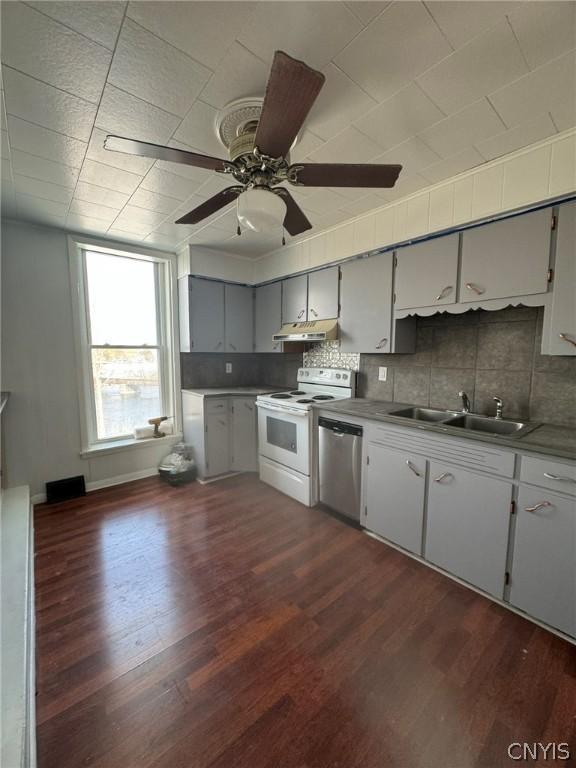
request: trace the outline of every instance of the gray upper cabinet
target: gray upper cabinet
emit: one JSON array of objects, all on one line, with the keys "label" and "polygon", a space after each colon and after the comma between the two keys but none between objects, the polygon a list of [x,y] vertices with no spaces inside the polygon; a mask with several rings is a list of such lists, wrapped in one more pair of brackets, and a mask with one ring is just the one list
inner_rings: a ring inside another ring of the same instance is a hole
[{"label": "gray upper cabinet", "polygon": [[311,321],[319,319],[324,319],[337,318],[339,309],[339,267],[332,267],[310,273],[308,277],[308,298],[307,319]]},{"label": "gray upper cabinet", "polygon": [[550,306],[546,308],[542,344],[542,354],[576,356],[576,203],[572,202],[561,206],[558,213],[558,219],[554,271]]},{"label": "gray upper cabinet", "polygon": [[282,343],[273,341],[271,336],[279,331],[282,323],[282,286],[281,281],[257,287],[255,291],[255,352],[282,352]]},{"label": "gray upper cabinet", "polygon": [[179,280],[179,294],[181,351],[188,352],[224,352],[224,284],[219,282],[200,278],[188,277]]},{"label": "gray upper cabinet", "polygon": [[282,281],[282,323],[298,322],[305,321],[307,317],[308,276],[309,275],[301,275]]},{"label": "gray upper cabinet", "polygon": [[253,323],[254,301],[253,289],[248,286],[233,284],[225,284],[224,288],[225,302],[225,352],[253,352]]},{"label": "gray upper cabinet", "polygon": [[492,299],[543,293],[547,291],[550,250],[552,213],[549,208],[469,229],[463,233],[460,284],[460,302],[474,302]]},{"label": "gray upper cabinet", "polygon": [[397,250],[397,258],[395,292],[396,294],[395,309],[403,309],[454,304],[457,299],[457,285],[459,238],[458,234],[443,236]]}]

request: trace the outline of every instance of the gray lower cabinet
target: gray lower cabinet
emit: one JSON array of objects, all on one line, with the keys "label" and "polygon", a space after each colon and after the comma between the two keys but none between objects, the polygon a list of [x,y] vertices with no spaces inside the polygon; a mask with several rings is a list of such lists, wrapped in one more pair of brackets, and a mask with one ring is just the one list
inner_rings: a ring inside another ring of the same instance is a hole
[{"label": "gray lower cabinet", "polygon": [[512,605],[572,636],[576,636],[576,499],[562,496],[545,489],[521,487],[518,499],[509,600]]},{"label": "gray lower cabinet", "polygon": [[282,352],[282,343],[273,341],[272,336],[279,331],[282,323],[282,282],[278,282],[260,286],[255,289],[254,346],[255,352]]},{"label": "gray lower cabinet", "polygon": [[449,464],[430,461],[427,521],[424,554],[427,560],[500,599],[504,594],[512,483],[464,470]]},{"label": "gray lower cabinet", "polygon": [[306,321],[307,317],[308,283],[308,275],[301,275],[282,281],[282,323],[298,322]]},{"label": "gray lower cabinet", "polygon": [[224,352],[224,283],[201,278],[186,277],[179,280],[180,341],[180,347],[182,352]]},{"label": "gray lower cabinet", "polygon": [[225,284],[224,288],[225,342],[224,348],[226,352],[241,352],[245,353],[253,351],[253,334],[254,302],[253,287],[235,284]]},{"label": "gray lower cabinet", "polygon": [[246,397],[231,398],[231,408],[230,445],[231,449],[230,466],[232,471],[245,472],[257,472],[257,411],[255,399]]},{"label": "gray lower cabinet", "polygon": [[332,267],[312,272],[308,276],[308,295],[307,320],[311,321],[319,319],[329,319],[338,317],[339,309],[339,267]]},{"label": "gray lower cabinet", "polygon": [[418,555],[422,554],[423,519],[426,483],[426,460],[420,456],[408,454],[393,450],[377,443],[369,443],[367,455],[365,494],[365,524],[367,528],[396,544]]},{"label": "gray lower cabinet", "polygon": [[206,476],[216,476],[230,472],[229,420],[229,415],[227,410],[221,413],[208,413],[205,420],[206,448]]}]

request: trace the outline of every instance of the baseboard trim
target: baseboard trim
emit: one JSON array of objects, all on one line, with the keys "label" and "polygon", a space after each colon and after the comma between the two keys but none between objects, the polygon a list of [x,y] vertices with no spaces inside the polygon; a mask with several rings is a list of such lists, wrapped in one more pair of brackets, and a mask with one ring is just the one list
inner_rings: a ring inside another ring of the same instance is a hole
[{"label": "baseboard trim", "polygon": [[[87,492],[98,490],[153,476],[158,473],[157,467],[153,467],[109,478],[97,481],[87,483],[86,488]],[[32,496],[31,501],[33,505],[46,503],[46,493],[41,493]]]}]

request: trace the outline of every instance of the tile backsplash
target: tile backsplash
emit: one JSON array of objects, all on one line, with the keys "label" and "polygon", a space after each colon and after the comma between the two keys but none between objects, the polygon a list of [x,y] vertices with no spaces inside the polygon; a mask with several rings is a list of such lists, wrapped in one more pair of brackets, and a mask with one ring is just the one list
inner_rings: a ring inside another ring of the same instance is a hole
[{"label": "tile backsplash", "polygon": [[303,354],[303,363],[304,367],[331,368],[340,368],[358,371],[360,370],[360,353],[346,353],[340,352],[340,341],[327,341],[313,344],[310,349]]},{"label": "tile backsplash", "polygon": [[[233,386],[252,386],[267,385],[280,388],[292,387],[296,384],[298,368],[302,366],[302,354],[289,353],[285,354],[270,353],[266,354],[237,353],[233,354],[213,353],[181,353],[181,379],[183,388],[195,388]],[[227,362],[232,363],[232,373],[227,374],[224,367]]]}]

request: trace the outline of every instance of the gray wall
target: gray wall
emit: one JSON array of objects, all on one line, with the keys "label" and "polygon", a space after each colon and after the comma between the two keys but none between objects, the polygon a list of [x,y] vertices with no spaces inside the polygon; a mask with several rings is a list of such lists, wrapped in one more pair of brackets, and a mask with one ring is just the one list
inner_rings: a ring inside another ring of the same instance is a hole
[{"label": "gray wall", "polygon": [[[235,386],[252,386],[267,385],[280,388],[296,386],[298,368],[302,366],[302,354],[287,353],[251,354],[193,353],[181,353],[181,375],[183,388]],[[232,363],[232,374],[226,374],[225,368],[226,361]]]},{"label": "gray wall", "polygon": [[[576,427],[576,358],[544,356],[539,353],[543,318],[543,308],[514,307],[492,312],[478,310],[459,315],[438,314],[427,318],[418,318],[417,351],[412,355],[361,355],[358,396],[377,399],[418,404],[442,408],[461,408],[458,390],[466,390],[476,412],[494,414],[495,408],[492,397],[497,394],[504,399],[504,416],[517,417]],[[378,366],[388,366],[387,382],[378,382]]]}]

